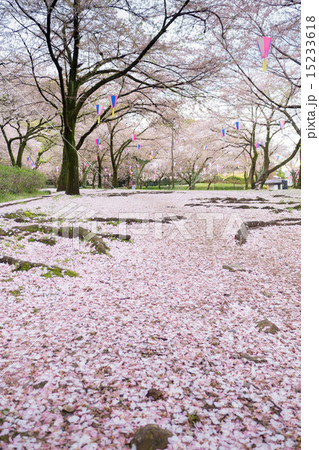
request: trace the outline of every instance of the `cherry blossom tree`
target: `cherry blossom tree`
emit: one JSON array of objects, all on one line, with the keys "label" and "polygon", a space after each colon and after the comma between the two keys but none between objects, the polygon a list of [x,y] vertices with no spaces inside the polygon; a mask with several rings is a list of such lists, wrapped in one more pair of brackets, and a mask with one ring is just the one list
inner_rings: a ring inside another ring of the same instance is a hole
[{"label": "cherry blossom tree", "polygon": [[[299,35],[300,31],[300,2],[296,1],[289,2],[279,1],[274,4],[252,2],[248,0],[238,3],[238,14],[233,19],[232,26],[224,29],[220,42],[224,50],[230,66],[232,80],[237,80],[238,90],[245,84],[250,99],[254,97],[253,103],[271,110],[275,109],[289,123],[296,134],[295,145],[286,158],[264,172],[262,179],[258,181],[259,187],[270,174],[289,162],[300,152],[301,144],[300,111],[300,80],[301,52]],[[265,36],[272,37],[267,72],[261,75],[261,59],[258,53],[257,38]],[[234,38],[237,33],[241,34],[241,40]]]},{"label": "cherry blossom tree", "polygon": [[[217,27],[221,23],[217,12],[223,5],[219,0],[209,1],[197,1],[185,0],[178,2],[156,1],[151,9],[142,2],[110,1],[106,3],[100,0],[93,3],[87,0],[74,0],[66,3],[58,0],[41,3],[36,0],[5,0],[2,7],[5,17],[6,29],[14,32],[21,44],[21,51],[28,55],[30,68],[34,79],[34,83],[40,94],[61,116],[61,131],[64,146],[63,165],[61,173],[61,187],[65,188],[67,194],[79,194],[78,154],[75,137],[78,119],[85,105],[100,95],[118,95],[123,79],[128,79],[133,83],[132,92],[149,88],[179,92],[192,85],[196,90],[196,85],[216,69],[216,58],[208,43],[202,43],[203,53],[190,52],[190,48],[195,49],[198,34],[204,32],[208,20]],[[184,38],[188,36],[187,46]]]},{"label": "cherry blossom tree", "polygon": [[[12,166],[22,167],[23,163],[23,157],[30,143],[38,139],[46,139],[50,140],[50,135],[53,136],[55,132],[54,114],[50,116],[45,104],[37,98],[34,98],[34,93],[30,89],[18,90],[17,86],[2,80],[2,85],[3,93],[0,99],[0,128],[2,137]],[[38,110],[43,108],[44,114],[39,117]]]}]

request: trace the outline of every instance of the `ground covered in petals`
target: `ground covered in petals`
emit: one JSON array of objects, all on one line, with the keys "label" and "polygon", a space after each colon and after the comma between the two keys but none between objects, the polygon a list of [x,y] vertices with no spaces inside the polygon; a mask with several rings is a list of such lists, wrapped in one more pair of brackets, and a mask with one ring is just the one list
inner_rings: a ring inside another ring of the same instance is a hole
[{"label": "ground covered in petals", "polygon": [[[190,192],[86,191],[79,197],[70,197],[63,194],[0,208],[0,255],[43,265],[17,270],[17,264],[0,263],[1,292],[0,331],[0,447],[8,449],[113,449],[125,449],[138,429],[152,422],[171,432],[167,449],[284,449],[300,447],[300,224],[300,192],[291,190],[267,192],[196,191]],[[19,231],[16,227],[30,224],[82,227],[90,231],[88,239],[36,231]],[[240,246],[234,236],[243,222],[285,219],[279,224],[248,229],[247,241]],[[101,236],[109,250],[105,255],[92,246],[91,236]],[[266,319],[276,326],[270,330],[257,325]],[[157,398],[147,395],[151,388],[161,391]],[[43,266],[55,266],[63,270],[56,271]],[[102,237],[111,233],[120,237]]]}]

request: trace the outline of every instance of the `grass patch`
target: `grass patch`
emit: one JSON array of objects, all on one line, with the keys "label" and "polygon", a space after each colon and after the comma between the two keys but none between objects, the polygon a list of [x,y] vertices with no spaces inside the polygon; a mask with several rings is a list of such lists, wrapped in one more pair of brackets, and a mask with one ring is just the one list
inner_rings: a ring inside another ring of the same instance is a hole
[{"label": "grass patch", "polygon": [[20,295],[23,289],[23,287],[19,287],[19,288],[14,290],[10,290],[9,293],[10,294],[16,297]]},{"label": "grass patch", "polygon": [[107,225],[118,226],[120,223],[119,219],[118,221],[107,221],[106,223]]},{"label": "grass patch", "polygon": [[16,264],[15,269],[13,270],[14,272],[21,271],[28,271],[33,267],[29,264],[31,263],[25,262],[21,262],[20,264]]},{"label": "grass patch", "polygon": [[2,216],[1,217],[19,222],[29,222],[36,219],[37,220],[42,219],[47,216],[43,213],[36,213],[32,212],[32,211],[19,209],[15,212],[10,213],[6,213]]},{"label": "grass patch", "polygon": [[0,203],[4,203],[18,200],[23,199],[27,199],[27,198],[44,196],[49,194],[49,191],[37,191],[39,190],[27,193],[19,193],[15,194],[11,193],[1,193],[0,196]]},{"label": "grass patch", "polygon": [[[211,190],[245,190],[245,186],[242,184],[237,184],[233,185],[233,183],[214,183],[216,184],[211,184],[210,189]],[[158,186],[148,186],[147,188],[143,187],[142,190],[163,190],[172,190],[168,185],[163,185],[162,184],[161,189],[158,189]],[[197,183],[195,186],[195,190],[207,190],[208,183]],[[189,190],[189,189],[188,185],[175,185],[174,189],[173,190],[176,191],[185,190]]]},{"label": "grass patch", "polygon": [[34,238],[32,237],[28,239],[28,242],[38,242],[47,245],[52,246],[56,244],[56,240],[53,238]]},{"label": "grass patch", "polygon": [[197,422],[201,421],[200,420],[200,417],[198,416],[197,411],[194,411],[194,413],[188,415],[188,422],[191,426],[195,426]]},{"label": "grass patch", "polygon": [[78,273],[69,270],[62,269],[55,267],[53,268],[48,268],[46,273],[41,275],[43,278],[62,277],[66,276],[73,277],[77,277],[79,276]]}]

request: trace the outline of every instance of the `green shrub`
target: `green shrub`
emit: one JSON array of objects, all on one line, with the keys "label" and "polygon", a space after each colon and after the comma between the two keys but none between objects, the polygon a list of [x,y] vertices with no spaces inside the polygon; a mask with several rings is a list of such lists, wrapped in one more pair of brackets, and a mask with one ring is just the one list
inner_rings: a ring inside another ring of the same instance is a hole
[{"label": "green shrub", "polygon": [[6,166],[0,166],[0,195],[9,194],[32,193],[44,187],[45,187],[46,179],[45,175],[35,170],[14,167]]},{"label": "green shrub", "polygon": [[228,175],[224,180],[225,183],[243,184],[245,184],[245,181],[243,177],[237,175],[233,176],[234,175]]}]

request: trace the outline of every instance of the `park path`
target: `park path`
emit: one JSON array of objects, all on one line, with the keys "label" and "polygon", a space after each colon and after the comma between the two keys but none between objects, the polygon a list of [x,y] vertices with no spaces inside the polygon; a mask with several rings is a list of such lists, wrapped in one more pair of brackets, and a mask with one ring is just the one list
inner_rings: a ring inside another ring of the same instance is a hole
[{"label": "park path", "polygon": [[[58,218],[63,225],[86,218],[138,217],[152,222],[115,225],[86,220],[80,224],[95,232],[130,233],[131,241],[106,240],[111,256],[94,253],[88,243],[56,236],[53,247],[33,240],[42,234],[4,236],[0,241],[2,254],[30,261],[59,266],[79,273],[78,277],[44,277],[40,268],[15,273],[10,265],[0,264],[1,288],[1,355],[0,440],[5,448],[125,448],[138,428],[149,423],[155,423],[172,432],[169,445],[170,449],[298,448],[300,439],[300,226],[287,224],[250,230],[245,244],[239,246],[233,237],[241,222],[251,220],[268,221],[283,218],[300,218],[300,211],[293,207],[301,203],[298,191],[248,192],[203,191],[164,193],[143,193],[128,191],[83,191],[81,197],[58,196],[2,209],[1,215],[19,209]],[[18,224],[12,219],[0,218],[0,229],[7,230]],[[163,396],[155,401],[145,395],[152,388],[160,390]],[[264,318],[275,324],[274,333],[258,325]]]}]

